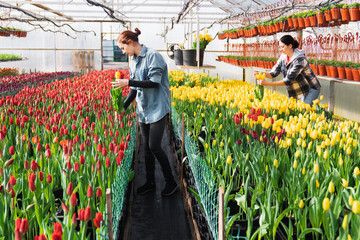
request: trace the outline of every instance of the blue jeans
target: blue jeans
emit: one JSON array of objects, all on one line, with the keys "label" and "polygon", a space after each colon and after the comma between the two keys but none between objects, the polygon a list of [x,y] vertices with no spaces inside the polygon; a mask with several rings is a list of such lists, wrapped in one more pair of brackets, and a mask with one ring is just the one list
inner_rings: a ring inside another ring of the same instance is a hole
[{"label": "blue jeans", "polygon": [[302,101],[308,104],[310,104],[311,107],[313,105],[313,101],[318,98],[320,92],[321,91],[313,88],[310,88],[309,92],[302,98]]}]

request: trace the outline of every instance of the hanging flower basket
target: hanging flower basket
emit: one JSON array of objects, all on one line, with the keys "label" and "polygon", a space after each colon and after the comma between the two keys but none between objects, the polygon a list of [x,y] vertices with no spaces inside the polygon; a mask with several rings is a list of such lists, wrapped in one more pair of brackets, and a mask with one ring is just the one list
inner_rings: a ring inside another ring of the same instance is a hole
[{"label": "hanging flower basket", "polygon": [[350,13],[349,8],[343,8],[341,9],[340,10],[341,20],[344,21],[348,22],[349,20],[350,22]]},{"label": "hanging flower basket", "polygon": [[360,19],[360,12],[358,7],[354,7],[349,9],[350,11],[350,20],[353,21],[359,21]]}]

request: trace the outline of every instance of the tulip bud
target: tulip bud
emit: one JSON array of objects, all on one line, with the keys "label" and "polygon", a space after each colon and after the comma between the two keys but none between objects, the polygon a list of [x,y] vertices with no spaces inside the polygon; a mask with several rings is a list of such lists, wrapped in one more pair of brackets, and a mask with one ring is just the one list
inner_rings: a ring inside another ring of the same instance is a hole
[{"label": "tulip bud", "polygon": [[50,184],[52,182],[52,178],[51,174],[48,174],[47,177],[47,182]]},{"label": "tulip bud", "polygon": [[354,175],[357,176],[360,174],[360,172],[359,167],[355,167],[354,171]]},{"label": "tulip bud", "polygon": [[64,212],[64,214],[68,214],[69,210],[69,208],[70,207],[66,206],[63,202],[62,205],[61,205]]},{"label": "tulip bud", "polygon": [[36,187],[33,180],[29,180],[29,188],[31,191],[35,191],[36,189]]},{"label": "tulip bud", "polygon": [[108,167],[108,169],[111,165],[111,163],[110,158],[106,158],[105,163],[106,163],[106,167]]},{"label": "tulip bud", "polygon": [[99,198],[102,196],[102,192],[101,188],[98,188],[97,191],[96,195],[98,199]]},{"label": "tulip bud", "polygon": [[345,215],[342,223],[342,227],[345,231],[348,225],[348,215]]},{"label": "tulip bud", "polygon": [[66,192],[69,197],[73,192],[73,185],[71,181],[68,185],[67,190]]},{"label": "tulip bud", "polygon": [[17,180],[15,179],[14,175],[10,175],[9,183],[13,186],[16,185]]},{"label": "tulip bud", "polygon": [[15,159],[11,159],[7,161],[6,161],[4,165],[4,167],[11,166],[13,164],[14,160]]},{"label": "tulip bud", "polygon": [[335,192],[335,187],[332,181],[329,183],[328,190],[331,194]]},{"label": "tulip bud", "polygon": [[24,169],[29,170],[30,168],[29,164],[27,160],[25,160],[24,165]]},{"label": "tulip bud", "polygon": [[71,206],[74,207],[77,205],[77,199],[76,194],[74,191],[71,196]]},{"label": "tulip bud", "polygon": [[305,205],[303,200],[301,199],[299,203],[299,207],[300,209],[304,208]]},{"label": "tulip bud", "polygon": [[31,163],[31,169],[32,171],[36,171],[38,168],[38,164],[34,161],[36,160],[32,160]]},{"label": "tulip bud", "polygon": [[69,170],[72,169],[72,165],[70,161],[70,159],[67,163],[67,167]]},{"label": "tulip bud", "polygon": [[43,173],[42,171],[39,171],[39,177],[40,181],[43,181],[44,178]]},{"label": "tulip bud", "polygon": [[330,208],[330,202],[329,198],[324,198],[323,203],[323,209],[324,211],[328,211]]},{"label": "tulip bud", "polygon": [[29,224],[27,219],[26,218],[22,219],[19,231],[24,234],[28,232],[29,228]]},{"label": "tulip bud", "polygon": [[10,146],[9,150],[9,154],[12,155],[16,154],[15,153],[15,148],[12,146]]},{"label": "tulip bud", "polygon": [[50,149],[48,149],[45,151],[45,155],[47,158],[51,158],[51,153]]},{"label": "tulip bud", "polygon": [[85,149],[85,147],[83,143],[81,143],[80,146],[80,151],[84,151]]},{"label": "tulip bud", "polygon": [[87,193],[87,197],[90,198],[94,197],[93,196],[93,190],[91,186],[92,185],[88,185]]},{"label": "tulip bud", "polygon": [[77,162],[75,162],[74,167],[74,171],[77,172],[79,171],[79,163]]},{"label": "tulip bud", "polygon": [[91,218],[91,210],[90,206],[87,206],[87,207],[84,214],[84,221],[89,221]]},{"label": "tulip bud", "polygon": [[42,148],[40,143],[38,143],[37,146],[36,150],[39,152],[39,150],[40,152]]},{"label": "tulip bud", "polygon": [[80,161],[80,164],[84,164],[85,162],[85,158],[82,154],[80,157],[79,163]]},{"label": "tulip bud", "polygon": [[71,220],[72,226],[73,224],[75,228],[77,225],[77,220],[76,213],[74,213]]},{"label": "tulip bud", "polygon": [[97,162],[97,168],[99,172],[101,169],[101,163],[99,159]]},{"label": "tulip bud", "polygon": [[346,187],[344,188],[348,187],[348,183],[346,179],[342,179],[342,183],[343,187]]},{"label": "tulip bud", "polygon": [[35,203],[32,203],[34,204],[29,204],[31,205],[27,206],[26,211],[29,211],[34,205],[35,207]]},{"label": "tulip bud", "polygon": [[20,218],[16,218],[15,223],[15,229],[19,230],[21,225],[22,220]]},{"label": "tulip bud", "polygon": [[11,198],[14,198],[15,196],[15,192],[13,188],[11,186],[10,189],[9,193],[11,196]]},{"label": "tulip bud", "polygon": [[0,177],[3,177],[4,173],[3,175],[3,170],[0,166]]},{"label": "tulip bud", "polygon": [[0,185],[0,195],[2,193],[3,189],[3,185]]},{"label": "tulip bud", "polygon": [[15,240],[22,240],[22,235],[19,230],[20,229],[15,229]]},{"label": "tulip bud", "polygon": [[317,163],[315,163],[314,166],[314,173],[318,173],[319,171],[319,167]]}]

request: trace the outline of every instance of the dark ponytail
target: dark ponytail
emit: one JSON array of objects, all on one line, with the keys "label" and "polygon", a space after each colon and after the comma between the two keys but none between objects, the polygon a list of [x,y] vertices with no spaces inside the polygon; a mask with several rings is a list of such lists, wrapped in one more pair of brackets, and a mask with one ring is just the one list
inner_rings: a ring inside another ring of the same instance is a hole
[{"label": "dark ponytail", "polygon": [[288,46],[291,44],[293,49],[294,49],[298,48],[300,44],[299,43],[298,41],[294,39],[291,35],[285,35],[281,37],[280,40],[283,43]]},{"label": "dark ponytail", "polygon": [[138,42],[138,35],[142,34],[141,33],[141,31],[137,28],[135,28],[135,32],[133,32],[129,30],[124,31],[118,36],[117,41],[123,44],[129,44],[129,42],[130,40],[134,42]]}]

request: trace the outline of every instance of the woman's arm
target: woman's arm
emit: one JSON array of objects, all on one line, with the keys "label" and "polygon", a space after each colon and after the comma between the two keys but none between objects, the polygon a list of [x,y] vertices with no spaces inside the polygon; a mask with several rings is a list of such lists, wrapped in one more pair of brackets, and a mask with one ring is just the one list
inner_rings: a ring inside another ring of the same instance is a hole
[{"label": "woman's arm", "polygon": [[155,88],[159,86],[159,84],[150,80],[140,81],[124,79],[116,79],[112,84],[113,87],[118,87],[114,89],[116,90],[120,88],[128,86],[133,87],[150,88]]},{"label": "woman's arm", "polygon": [[259,80],[258,78],[258,84],[264,86],[284,86],[286,85],[284,81],[285,80],[280,81],[272,82],[265,80]]},{"label": "woman's arm", "polygon": [[131,89],[126,99],[125,99],[123,108],[126,110],[133,100],[136,98],[137,90]]}]

